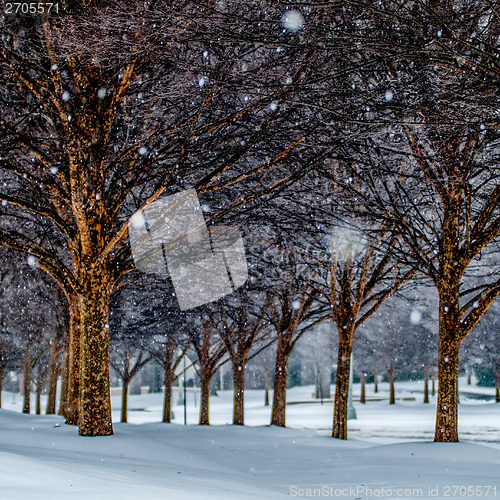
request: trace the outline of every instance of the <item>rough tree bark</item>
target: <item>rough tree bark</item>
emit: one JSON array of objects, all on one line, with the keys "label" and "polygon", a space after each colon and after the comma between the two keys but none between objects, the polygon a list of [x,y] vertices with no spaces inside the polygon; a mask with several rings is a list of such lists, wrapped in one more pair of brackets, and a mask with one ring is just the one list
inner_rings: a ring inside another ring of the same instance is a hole
[{"label": "rough tree bark", "polygon": [[64,413],[66,425],[78,425],[79,388],[80,372],[80,328],[81,324],[80,307],[80,301],[78,296],[75,294],[68,297],[69,307],[69,329],[67,351],[67,364],[66,381],[67,379]]},{"label": "rough tree bark", "polygon": [[244,398],[245,382],[246,360],[241,360],[237,365],[233,367],[234,390],[233,391],[233,425],[244,425]]},{"label": "rough tree bark", "polygon": [[39,366],[37,371],[36,388],[36,408],[35,413],[38,415],[42,414],[41,413],[41,397],[45,380],[45,377],[42,371]]},{"label": "rough tree bark", "polygon": [[46,414],[56,414],[56,409],[57,387],[59,368],[59,348],[57,335],[54,335],[50,344],[50,356],[48,370],[48,394]]},{"label": "rough tree bark", "polygon": [[428,364],[424,364],[424,394],[423,403],[429,403],[429,385],[428,381],[429,377],[429,368]]},{"label": "rough tree bark", "polygon": [[199,425],[209,425],[209,408],[210,386],[211,375],[210,371],[208,367],[201,366],[200,371],[200,388],[201,392],[200,403],[200,414]]},{"label": "rough tree bark", "polygon": [[264,406],[269,406],[270,404],[269,398],[270,378],[269,373],[267,369],[264,369],[263,377],[264,381]]},{"label": "rough tree bark", "polygon": [[68,374],[69,370],[68,363],[69,358],[67,345],[63,350],[63,354],[59,372],[61,376],[61,384],[60,399],[59,406],[58,415],[64,416],[67,411],[68,382]]},{"label": "rough tree bark", "polygon": [[164,394],[163,409],[162,422],[167,423],[171,423],[172,403],[172,385],[174,377],[174,372],[172,364],[175,350],[175,344],[171,347],[167,345],[163,364],[164,374]]},{"label": "rough tree bark", "polygon": [[31,349],[31,345],[28,340],[24,351],[23,368],[23,408],[22,413],[30,413],[30,402],[31,382],[32,370]]},{"label": "rough tree bark", "polygon": [[288,331],[283,334],[278,336],[278,340],[276,354],[274,385],[271,424],[276,426],[285,427],[286,411],[286,395],[288,380],[288,372],[290,352],[290,344],[292,336],[292,332],[290,328]]},{"label": "rough tree bark", "polygon": [[[458,442],[458,385],[459,363],[460,338],[457,334],[460,330],[459,310],[459,284],[448,275],[448,283],[444,284],[439,292],[439,342],[438,365],[438,394],[434,442]],[[452,264],[447,262],[448,272],[452,272]]]},{"label": "rough tree bark", "polygon": [[130,382],[130,380],[127,376],[126,378],[122,378],[122,395],[121,418],[121,423],[127,423],[128,403],[128,394]]},{"label": "rough tree bark", "polygon": [[347,428],[348,398],[351,360],[352,346],[352,332],[347,332],[341,327],[339,333],[340,336],[339,340],[337,366],[336,382],[334,404],[334,411],[332,437],[335,438],[345,440],[347,439]]},{"label": "rough tree bark", "polygon": [[391,405],[395,404],[395,370],[394,366],[388,366],[387,368],[387,372],[390,391],[389,404],[392,404]]},{"label": "rough tree bark", "polygon": [[80,436],[103,436],[112,434],[109,368],[109,302],[111,294],[110,278],[103,265],[99,265],[96,261],[98,256],[94,255],[83,260],[81,271],[84,290],[80,297],[81,305],[80,346],[79,360],[80,366],[78,427]]},{"label": "rough tree bark", "polygon": [[360,399],[360,403],[366,404],[366,376],[364,372],[363,371],[360,375],[361,389]]}]

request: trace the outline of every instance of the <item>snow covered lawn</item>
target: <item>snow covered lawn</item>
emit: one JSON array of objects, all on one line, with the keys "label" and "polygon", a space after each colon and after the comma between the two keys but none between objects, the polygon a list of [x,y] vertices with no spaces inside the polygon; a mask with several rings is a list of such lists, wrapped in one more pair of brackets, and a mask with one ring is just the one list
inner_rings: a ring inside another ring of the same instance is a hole
[{"label": "snow covered lawn", "polygon": [[[460,409],[460,429],[462,442],[457,444],[432,444],[435,404],[423,405],[420,400],[420,388],[415,382],[399,385],[398,397],[415,397],[416,401],[401,401],[391,408],[385,400],[354,405],[359,418],[350,422],[349,441],[343,442],[329,438],[333,404],[309,403],[288,406],[287,429],[268,427],[270,407],[263,407],[263,391],[248,391],[246,395],[246,427],[224,425],[231,420],[231,390],[210,399],[212,426],[183,425],[183,406],[174,406],[176,424],[151,423],[161,418],[161,395],[130,396],[130,422],[141,425],[115,424],[115,436],[103,438],[80,438],[75,428],[64,425],[61,417],[25,415],[19,413],[20,401],[18,394],[12,404],[12,393],[3,393],[4,410],[0,410],[0,499],[162,499],[265,499],[322,497],[327,498],[445,498],[461,496],[491,498],[500,497],[500,404],[462,398]],[[289,401],[311,401],[311,387],[289,390]],[[197,408],[192,393],[188,397],[188,423],[196,423]],[[119,417],[120,398],[113,398],[114,416]]]}]

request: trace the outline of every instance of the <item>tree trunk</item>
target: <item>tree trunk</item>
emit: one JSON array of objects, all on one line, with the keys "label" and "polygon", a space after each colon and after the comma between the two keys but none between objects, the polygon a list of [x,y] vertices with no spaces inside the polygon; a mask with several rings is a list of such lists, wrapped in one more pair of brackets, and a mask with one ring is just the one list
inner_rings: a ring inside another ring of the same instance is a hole
[{"label": "tree trunk", "polygon": [[378,372],[376,369],[374,372],[374,393],[378,393]]},{"label": "tree trunk", "polygon": [[128,393],[130,381],[131,380],[125,377],[122,381],[122,395],[121,418],[121,423],[127,423],[128,398]]},{"label": "tree trunk", "polygon": [[366,404],[366,375],[363,373],[361,373],[360,378],[361,386],[360,403]]},{"label": "tree trunk", "polygon": [[439,261],[439,267],[440,281],[437,287],[439,296],[439,341],[438,364],[438,391],[434,442],[458,442],[458,390],[459,356],[460,344],[463,333],[460,317],[460,285],[461,277],[457,270],[457,249],[459,226],[460,200],[455,196],[446,202],[443,217],[442,239],[441,246],[443,251]]},{"label": "tree trunk", "polygon": [[435,396],[436,391],[435,388],[435,381],[436,379],[434,373],[431,376],[432,385],[431,388],[431,395],[434,396]]},{"label": "tree trunk", "polygon": [[24,400],[22,413],[30,413],[30,403],[31,381],[32,370],[31,351],[31,345],[28,339],[25,349],[23,364],[23,394]]},{"label": "tree trunk", "polygon": [[81,310],[80,345],[79,412],[78,416],[79,434],[83,436],[104,436],[113,434],[111,413],[109,366],[109,302],[111,290],[110,280],[104,271],[104,265],[99,263],[94,259],[87,259],[86,265],[82,266],[82,281],[84,289],[80,298]]},{"label": "tree trunk", "polygon": [[268,369],[267,371],[267,367],[264,371],[264,383],[265,399],[264,404],[265,406],[269,406],[270,402],[269,401],[269,393],[270,379]]},{"label": "tree trunk", "polygon": [[439,340],[439,353],[438,376],[439,381],[436,422],[434,442],[458,442],[458,389],[457,385],[459,362],[459,342],[454,339],[450,338],[452,334],[441,333]]},{"label": "tree trunk", "polygon": [[496,403],[500,403],[500,363],[496,362],[495,361],[493,369],[494,367],[495,388],[495,401]]},{"label": "tree trunk", "polygon": [[48,370],[48,396],[47,403],[46,414],[55,414],[56,412],[57,380],[58,382],[58,366],[59,348],[57,338],[55,335],[50,345],[50,356]]},{"label": "tree trunk", "polygon": [[244,425],[244,401],[245,379],[245,361],[240,362],[242,363],[237,363],[233,368],[234,385],[233,390],[233,425]]},{"label": "tree trunk", "polygon": [[288,372],[289,358],[290,354],[289,349],[290,335],[286,334],[281,334],[278,338],[275,367],[274,385],[271,424],[276,426],[285,427],[286,411],[286,395],[288,380]]},{"label": "tree trunk", "polygon": [[471,385],[472,383],[472,379],[471,381],[472,375],[472,371],[470,367],[467,367],[466,371],[467,373],[467,385]]},{"label": "tree trunk", "polygon": [[69,330],[67,352],[68,359],[66,376],[67,380],[67,386],[64,411],[65,421],[67,425],[78,425],[79,390],[80,370],[80,332],[81,326],[80,299],[75,295],[69,299]]},{"label": "tree trunk", "polygon": [[209,408],[210,386],[210,381],[211,377],[208,369],[202,367],[200,370],[200,389],[201,393],[200,398],[200,416],[199,425],[209,425]]},{"label": "tree trunk", "polygon": [[390,389],[390,397],[389,404],[395,404],[395,372],[394,368],[391,367],[387,369],[387,371]]},{"label": "tree trunk", "polygon": [[69,369],[68,364],[69,357],[67,348],[65,348],[63,354],[61,365],[61,381],[60,400],[58,414],[64,416],[67,412],[67,406],[68,384],[68,373]]},{"label": "tree trunk", "polygon": [[429,376],[429,367],[426,363],[424,366],[424,396],[423,403],[429,403],[429,386],[428,382]]},{"label": "tree trunk", "polygon": [[171,354],[169,349],[166,356],[164,360],[164,392],[163,413],[162,422],[167,423],[171,422],[171,411],[172,392],[173,372],[172,368],[173,354],[174,350],[171,350]]},{"label": "tree trunk", "polygon": [[36,414],[39,415],[41,414],[41,397],[43,389],[44,382],[44,378],[42,374],[41,375],[40,370],[38,371],[36,382]]},{"label": "tree trunk", "polygon": [[346,339],[339,339],[337,369],[335,391],[334,407],[333,426],[332,437],[339,439],[346,440],[347,436],[348,397],[350,377],[350,370],[352,345],[350,341]]}]

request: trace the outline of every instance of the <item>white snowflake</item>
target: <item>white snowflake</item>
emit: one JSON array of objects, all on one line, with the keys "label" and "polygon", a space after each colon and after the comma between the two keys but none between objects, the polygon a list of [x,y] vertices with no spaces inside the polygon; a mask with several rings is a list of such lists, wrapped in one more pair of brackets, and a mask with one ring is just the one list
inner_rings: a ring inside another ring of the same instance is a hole
[{"label": "white snowflake", "polygon": [[140,211],[138,212],[137,212],[131,217],[130,222],[133,228],[138,229],[144,229],[146,225],[146,220],[142,212]]},{"label": "white snowflake", "polygon": [[410,314],[410,322],[415,325],[419,324],[421,320],[422,316],[421,312],[417,309],[413,309]]},{"label": "white snowflake", "polygon": [[283,26],[287,31],[296,32],[300,31],[304,27],[305,23],[305,19],[301,12],[297,10],[292,9],[285,12],[281,18],[281,22]]}]

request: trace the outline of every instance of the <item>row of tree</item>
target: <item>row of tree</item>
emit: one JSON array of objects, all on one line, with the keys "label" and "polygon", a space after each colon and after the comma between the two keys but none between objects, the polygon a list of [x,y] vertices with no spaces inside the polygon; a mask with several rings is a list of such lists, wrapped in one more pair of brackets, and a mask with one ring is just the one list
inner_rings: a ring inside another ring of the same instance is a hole
[{"label": "row of tree", "polygon": [[[236,222],[245,232],[254,277],[246,291],[259,296],[255,323],[249,320],[253,299],[243,299],[238,315],[198,310],[199,332],[219,323],[239,339],[231,360],[243,372],[249,336],[260,336],[268,301],[277,338],[272,424],[283,425],[289,355],[303,330],[330,317],[339,332],[334,437],[346,438],[348,374],[355,331],[398,289],[415,276],[424,277],[437,291],[439,302],[439,386],[435,441],[457,441],[457,383],[460,345],[500,294],[496,245],[498,241],[500,188],[497,179],[498,53],[499,15],[488,0],[429,0],[425,2],[302,2],[294,7],[283,1],[227,2],[112,2],[62,3],[65,13],[59,17],[3,15],[1,19],[0,71],[0,164],[1,176],[0,245],[24,254],[54,278],[66,299],[69,328],[66,344],[68,379],[64,412],[67,422],[78,425],[81,436],[112,434],[109,388],[109,353],[110,309],[112,298],[128,281],[137,281],[127,238],[128,218],[161,197],[193,186],[207,203],[210,222]],[[198,346],[210,372],[213,360],[202,339]]]},{"label": "row of tree", "polygon": [[[122,386],[122,422],[126,422],[129,387],[132,380],[147,363],[154,363],[162,369],[164,390],[163,422],[170,422],[172,409],[172,386],[182,370],[181,361],[185,355],[188,359],[188,369],[194,366],[201,390],[200,425],[209,424],[209,396],[213,393],[215,376],[225,364],[231,365],[234,394],[233,424],[244,425],[244,396],[247,365],[262,378],[268,405],[270,388],[275,386],[276,375],[285,361],[277,356],[278,329],[281,319],[277,313],[278,297],[252,293],[253,303],[248,303],[246,293],[231,302],[212,306],[206,310],[201,321],[198,315],[175,319],[163,283],[149,282],[124,288],[116,297],[112,310],[110,363]],[[2,327],[0,335],[0,382],[11,371],[20,373],[24,398],[23,412],[30,412],[30,391],[33,385],[36,395],[36,413],[41,413],[41,392],[48,393],[47,413],[56,413],[56,382],[60,374],[62,381],[61,395],[65,396],[68,381],[67,360],[65,353],[67,318],[61,312],[64,301],[50,303],[46,298],[56,292],[37,270],[25,270],[20,262],[21,274],[9,277],[4,276],[1,289],[4,300],[0,316]],[[437,321],[434,304],[437,299],[429,299],[429,288],[406,290],[406,297],[393,297],[359,329],[354,344],[354,371],[361,381],[360,402],[366,403],[366,380],[372,375],[376,383],[379,376],[385,374],[390,386],[390,404],[396,403],[395,382],[397,374],[417,373],[424,381],[424,402],[429,403],[429,375],[435,382],[437,358]],[[329,398],[334,351],[339,348],[340,340],[331,321],[323,319],[319,324],[314,318],[325,318],[324,310],[318,305],[316,313],[300,321],[286,363],[287,371],[294,352],[303,365],[314,371],[317,397]],[[474,366],[492,368],[497,379],[497,402],[500,386],[498,382],[498,344],[491,341],[496,329],[488,319],[498,317],[491,310],[487,319],[470,339],[463,353],[462,362],[469,369]],[[286,387],[284,392],[277,392],[273,400],[272,419],[285,425]],[[340,389],[336,387],[335,405],[343,404]],[[64,396],[60,401],[59,413],[64,414]],[[334,427],[339,424],[338,412],[334,413]],[[290,307],[298,311],[301,304],[295,303]],[[306,376],[302,382],[312,382]]]}]

